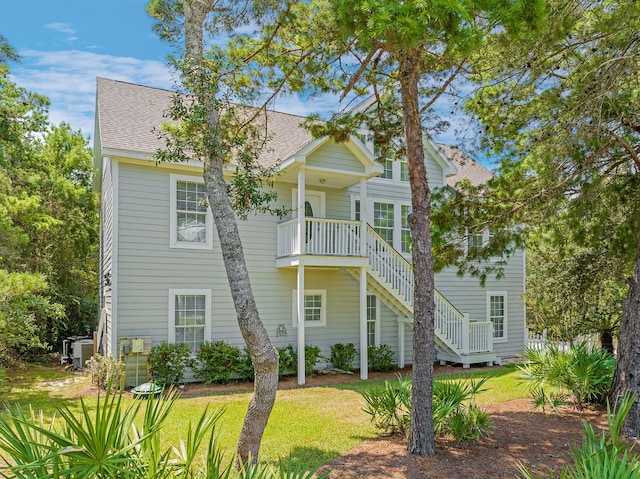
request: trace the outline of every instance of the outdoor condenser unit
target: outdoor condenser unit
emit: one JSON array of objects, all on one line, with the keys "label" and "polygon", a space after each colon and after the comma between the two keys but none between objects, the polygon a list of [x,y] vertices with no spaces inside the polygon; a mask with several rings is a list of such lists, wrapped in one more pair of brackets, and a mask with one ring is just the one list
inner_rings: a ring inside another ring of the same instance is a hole
[{"label": "outdoor condenser unit", "polygon": [[87,362],[93,354],[93,347],[94,343],[92,339],[85,339],[81,340],[76,340],[73,345],[73,365],[74,369],[84,369],[86,360]]}]

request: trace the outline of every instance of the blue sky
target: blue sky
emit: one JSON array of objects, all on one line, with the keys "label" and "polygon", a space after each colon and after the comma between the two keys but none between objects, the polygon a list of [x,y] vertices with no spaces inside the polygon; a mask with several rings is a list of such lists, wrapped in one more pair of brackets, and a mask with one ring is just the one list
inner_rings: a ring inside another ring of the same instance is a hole
[{"label": "blue sky", "polygon": [[[93,138],[96,77],[103,77],[172,90],[174,83],[166,63],[170,48],[168,44],[159,40],[151,29],[152,21],[145,11],[147,0],[111,0],[96,2],[73,0],[56,1],[32,0],[14,0],[3,6],[0,22],[0,32],[21,55],[20,63],[10,65],[11,77],[14,82],[30,91],[45,95],[51,100],[50,119],[55,125],[63,121],[76,130],[81,130],[85,136]],[[323,116],[338,109],[339,105],[335,96],[325,96],[308,101],[295,97],[279,98],[273,109],[303,115],[318,113]],[[453,133],[448,133],[435,138],[441,142],[454,145]]]}]

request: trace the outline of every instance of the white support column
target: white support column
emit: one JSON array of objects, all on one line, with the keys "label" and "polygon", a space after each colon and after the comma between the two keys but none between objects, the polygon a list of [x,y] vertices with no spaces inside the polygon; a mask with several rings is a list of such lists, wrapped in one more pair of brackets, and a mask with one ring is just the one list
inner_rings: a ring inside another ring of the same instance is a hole
[{"label": "white support column", "polygon": [[367,179],[363,177],[360,181],[360,217],[361,223],[360,234],[361,256],[367,256],[367,202],[368,204],[367,195]]},{"label": "white support column", "polygon": [[298,365],[298,385],[305,385],[305,332],[304,309],[305,270],[304,264],[299,264],[297,270],[297,324],[298,330],[297,343],[298,355],[297,353]]},{"label": "white support column", "polygon": [[361,267],[360,270],[360,378],[364,380],[368,379],[368,358],[367,323],[367,267]]},{"label": "white support column", "polygon": [[398,318],[398,368],[405,368],[405,323]]},{"label": "white support column", "polygon": [[[297,270],[297,317],[298,335],[297,339],[298,353],[298,385],[305,385],[305,330],[304,311],[305,271],[304,262],[300,259]],[[305,242],[305,172],[303,167],[298,172],[298,186],[297,205],[298,222],[297,226],[298,230],[298,243],[297,248],[300,255],[304,254]]]},{"label": "white support column", "polygon": [[470,327],[469,325],[470,321],[470,317],[469,313],[463,313],[462,332],[461,330],[462,338],[462,353],[466,355],[469,354],[470,346]]}]

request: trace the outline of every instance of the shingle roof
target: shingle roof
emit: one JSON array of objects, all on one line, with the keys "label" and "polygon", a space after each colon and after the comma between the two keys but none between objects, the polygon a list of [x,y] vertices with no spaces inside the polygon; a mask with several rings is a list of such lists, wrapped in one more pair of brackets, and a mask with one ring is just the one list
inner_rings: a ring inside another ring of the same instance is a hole
[{"label": "shingle roof", "polygon": [[484,184],[495,175],[488,169],[468,156],[457,148],[450,146],[440,144],[439,146],[443,152],[454,164],[458,168],[458,173],[447,178],[447,185],[454,187],[460,181],[464,179],[468,179],[474,187]]},{"label": "shingle roof", "polygon": [[[117,150],[152,156],[158,150],[165,146],[164,142],[154,130],[169,119],[163,116],[168,109],[174,92],[167,90],[97,77],[97,112],[100,131],[101,148]],[[267,131],[270,139],[260,158],[260,162],[265,166],[270,166],[291,156],[312,140],[310,133],[299,125],[306,119],[301,116],[272,111],[267,112]],[[469,179],[473,185],[483,184],[493,176],[491,172],[456,148],[444,145],[439,145],[444,153],[458,169],[458,174],[447,178],[447,184],[453,186],[462,179]]]},{"label": "shingle roof", "polygon": [[[101,145],[103,149],[123,150],[140,154],[152,155],[159,149],[165,147],[164,142],[155,131],[162,123],[169,120],[163,116],[168,109],[174,92],[166,90],[97,77],[97,112],[100,131]],[[304,117],[277,112],[270,110],[267,114],[267,129],[270,139],[260,158],[260,162],[266,166],[270,166],[281,160],[286,159],[313,139],[305,129],[300,127]]]}]

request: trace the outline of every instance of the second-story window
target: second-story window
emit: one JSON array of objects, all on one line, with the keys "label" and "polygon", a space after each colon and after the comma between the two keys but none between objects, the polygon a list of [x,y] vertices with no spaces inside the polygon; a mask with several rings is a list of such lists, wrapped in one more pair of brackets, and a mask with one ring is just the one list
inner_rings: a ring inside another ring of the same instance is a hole
[{"label": "second-story window", "polygon": [[204,183],[196,177],[191,177],[180,175],[171,175],[171,206],[170,231],[171,237],[170,246],[174,248],[208,248],[212,247],[213,223],[211,212],[208,206]]},{"label": "second-story window", "polygon": [[386,242],[393,246],[394,226],[394,203],[388,203],[374,202],[373,207],[374,207],[373,228]]}]

